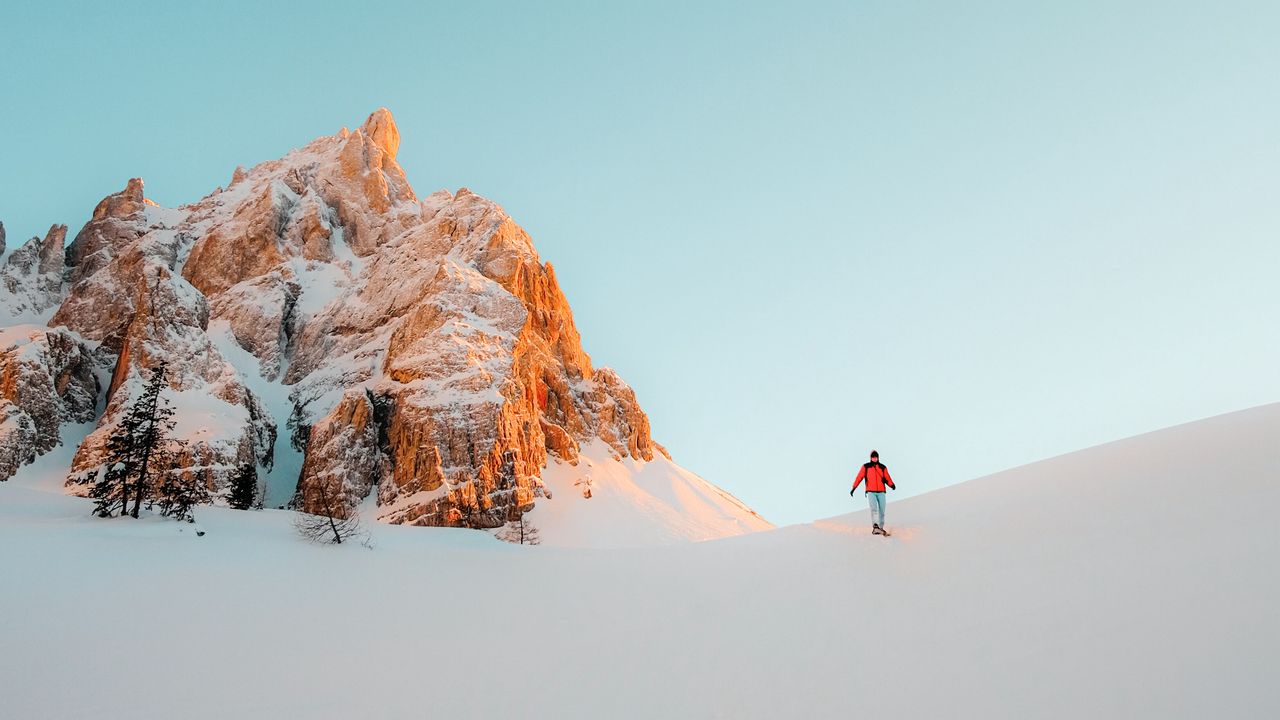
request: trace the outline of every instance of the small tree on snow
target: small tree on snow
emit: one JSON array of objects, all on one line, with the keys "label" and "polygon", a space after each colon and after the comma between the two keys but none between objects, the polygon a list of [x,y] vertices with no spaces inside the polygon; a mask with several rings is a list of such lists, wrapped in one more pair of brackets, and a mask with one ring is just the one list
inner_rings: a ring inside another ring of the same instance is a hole
[{"label": "small tree on snow", "polygon": [[182,472],[174,468],[170,468],[158,489],[156,504],[161,508],[161,514],[181,520],[194,521],[191,511],[194,506],[209,503],[211,499],[207,479],[194,472]]},{"label": "small tree on snow", "polygon": [[340,544],[344,541],[363,534],[357,513],[342,501],[341,496],[334,488],[330,487],[331,480],[324,478],[307,483],[301,492],[301,507],[312,509],[307,511],[300,511],[294,521],[294,528],[305,538],[316,542]]},{"label": "small tree on snow", "polygon": [[246,510],[257,506],[258,486],[258,479],[255,464],[246,462],[239,465],[235,474],[232,478],[227,498],[228,505],[233,509]]},{"label": "small tree on snow", "polygon": [[123,468],[123,464],[117,463],[107,467],[90,471],[83,479],[84,484],[93,484],[88,496],[95,499],[94,514],[100,517],[111,517],[116,504],[121,504],[121,515],[127,511],[127,501],[123,500],[123,482],[117,475]]},{"label": "small tree on snow", "polygon": [[89,495],[96,500],[94,513],[101,517],[111,517],[115,511],[115,506],[119,504],[119,515],[128,515],[130,495],[130,480],[136,473],[138,465],[138,445],[135,436],[122,420],[109,437],[106,446],[106,460],[101,472],[96,470],[90,473],[87,481],[93,483]]},{"label": "small tree on snow", "polygon": [[495,535],[498,539],[515,544],[524,544],[535,545],[540,544],[540,534],[537,528],[530,523],[526,522],[524,514],[521,514],[518,519],[510,521],[500,529]]},{"label": "small tree on snow", "polygon": [[168,437],[177,423],[173,420],[174,410],[162,393],[165,386],[166,364],[160,361],[151,371],[151,376],[138,399],[128,408],[106,443],[105,470],[95,482],[90,495],[96,499],[95,514],[109,518],[118,502],[121,515],[128,514],[137,519],[143,500],[149,500],[155,489],[157,476],[169,476],[179,444]]}]

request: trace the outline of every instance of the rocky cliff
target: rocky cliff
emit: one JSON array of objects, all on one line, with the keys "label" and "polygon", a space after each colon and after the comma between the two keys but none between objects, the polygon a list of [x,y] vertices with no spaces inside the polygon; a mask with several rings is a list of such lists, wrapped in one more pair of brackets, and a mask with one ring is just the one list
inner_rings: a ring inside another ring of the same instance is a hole
[{"label": "rocky cliff", "polygon": [[[356,129],[316,140],[282,158],[233,172],[230,184],[189,205],[166,210],[146,199],[141,179],[105,199],[62,254],[63,227],[13,253],[2,274],[10,316],[45,319],[109,374],[97,428],[77,450],[69,484],[101,463],[105,439],[139,387],[146,368],[163,359],[191,463],[218,489],[238,463],[255,462],[296,506],[312,511],[319,495],[341,498],[344,509],[375,497],[379,519],[396,523],[497,527],[518,518],[549,495],[542,476],[550,460],[574,468],[585,444],[604,446],[615,461],[649,462],[666,452],[651,439],[649,423],[631,388],[609,369],[592,367],[552,267],[540,259],[529,237],[499,206],[464,189],[417,198],[396,160],[400,132],[384,108]],[[21,441],[36,454],[48,448],[48,421],[37,441]],[[71,409],[57,417],[83,417],[79,390]],[[50,366],[49,378],[66,371]]]},{"label": "rocky cliff", "polygon": [[50,450],[61,442],[61,428],[66,423],[86,423],[95,420],[101,384],[95,371],[101,364],[87,343],[70,332],[29,325],[19,325],[0,329],[0,480],[10,477],[19,466]]}]

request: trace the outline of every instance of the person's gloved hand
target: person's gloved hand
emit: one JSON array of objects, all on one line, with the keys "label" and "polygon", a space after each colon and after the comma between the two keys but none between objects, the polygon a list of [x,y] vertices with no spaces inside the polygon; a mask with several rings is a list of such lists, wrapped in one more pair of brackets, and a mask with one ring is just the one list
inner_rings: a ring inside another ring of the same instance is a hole
[{"label": "person's gloved hand", "polygon": [[891,490],[896,490],[896,485],[892,484],[889,485],[889,486]]},{"label": "person's gloved hand", "polygon": [[849,494],[850,494],[851,498],[855,496],[855,489],[851,489]]}]

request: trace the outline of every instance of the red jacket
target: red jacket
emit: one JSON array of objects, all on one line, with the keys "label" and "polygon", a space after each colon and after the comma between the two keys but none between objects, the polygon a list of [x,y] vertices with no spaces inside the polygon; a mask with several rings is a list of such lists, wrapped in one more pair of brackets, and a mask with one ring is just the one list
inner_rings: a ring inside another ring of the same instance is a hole
[{"label": "red jacket", "polygon": [[852,490],[855,490],[864,479],[866,480],[866,492],[885,492],[885,485],[897,489],[886,467],[878,462],[868,462],[862,466],[857,475]]}]

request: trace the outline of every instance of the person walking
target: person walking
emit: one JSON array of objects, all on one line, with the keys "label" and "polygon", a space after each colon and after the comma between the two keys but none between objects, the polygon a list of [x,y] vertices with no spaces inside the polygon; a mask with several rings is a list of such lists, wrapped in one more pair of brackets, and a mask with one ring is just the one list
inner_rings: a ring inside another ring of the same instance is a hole
[{"label": "person walking", "polygon": [[885,486],[896,490],[896,486],[893,481],[886,466],[880,463],[877,450],[872,450],[870,454],[870,461],[862,465],[857,475],[850,492],[852,498],[858,486],[865,480],[866,484],[864,491],[868,500],[873,524],[873,534],[884,535],[890,535],[884,529],[885,503]]}]

